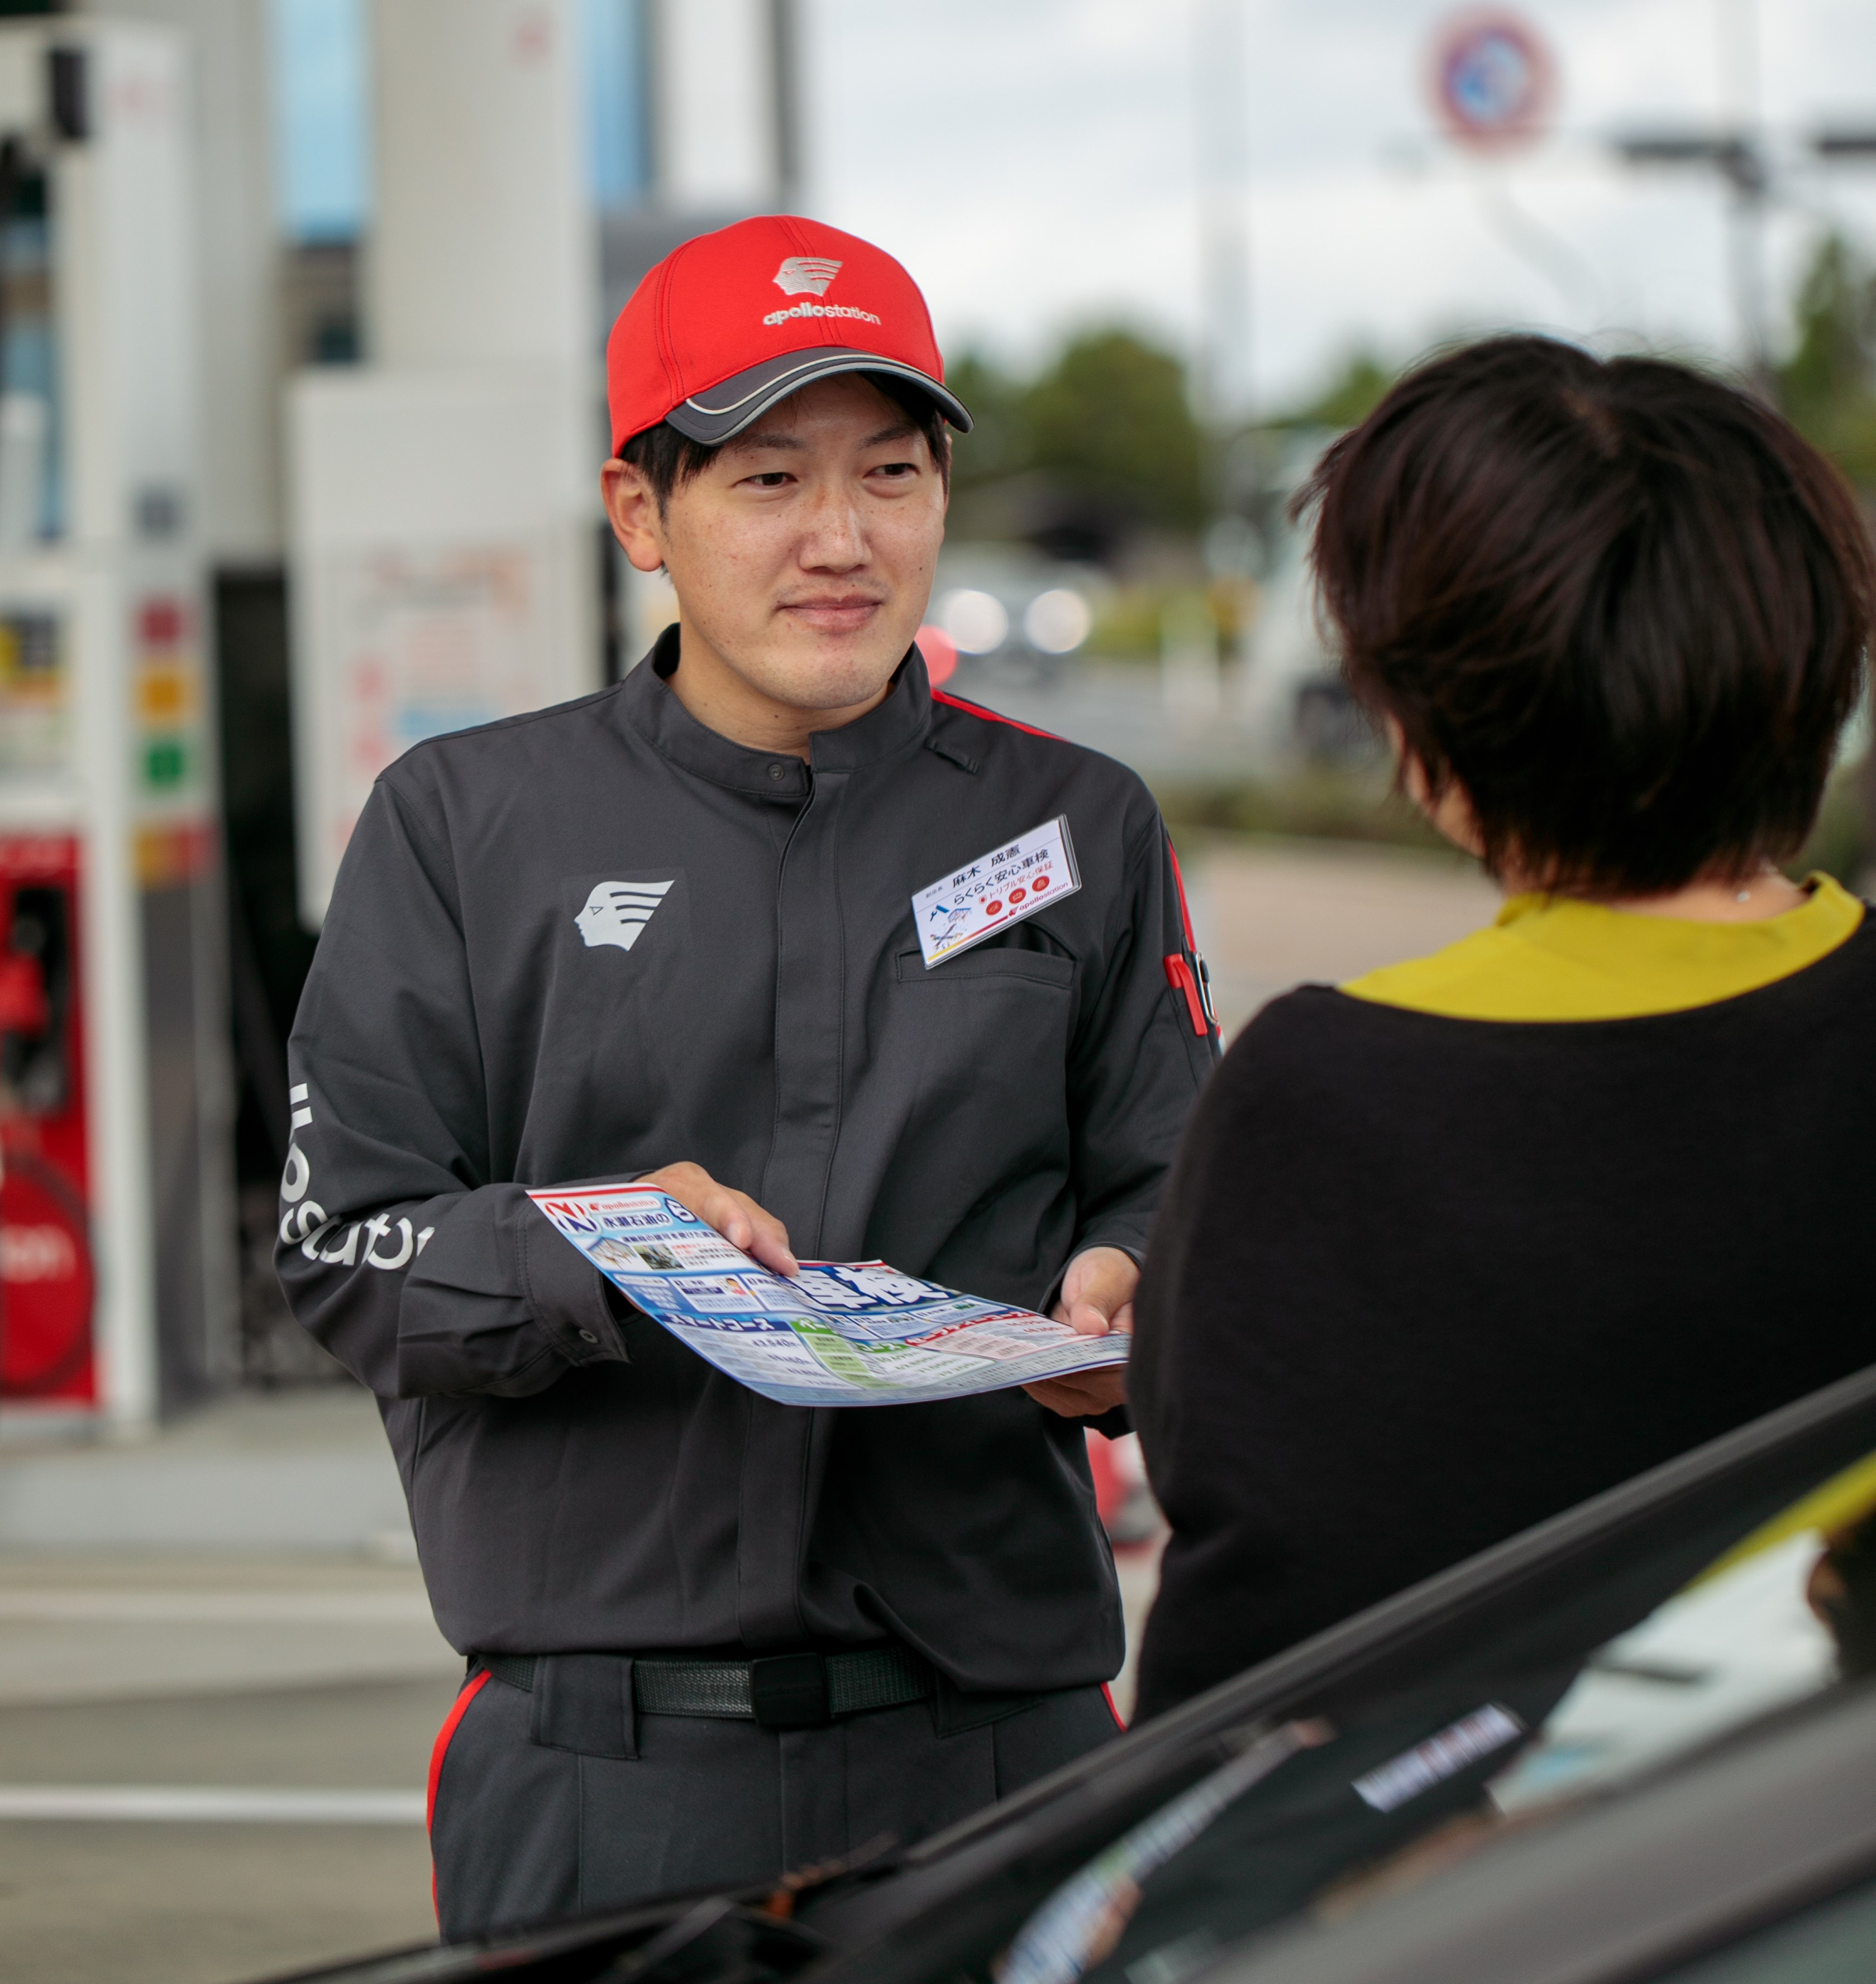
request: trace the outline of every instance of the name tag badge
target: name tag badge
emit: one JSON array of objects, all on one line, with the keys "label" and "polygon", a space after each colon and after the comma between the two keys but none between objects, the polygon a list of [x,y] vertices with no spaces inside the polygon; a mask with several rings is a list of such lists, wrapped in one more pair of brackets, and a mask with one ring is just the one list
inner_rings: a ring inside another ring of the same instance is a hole
[{"label": "name tag badge", "polygon": [[925,964],[928,970],[1081,888],[1066,816],[1061,816],[1005,844],[915,894],[911,901]]}]

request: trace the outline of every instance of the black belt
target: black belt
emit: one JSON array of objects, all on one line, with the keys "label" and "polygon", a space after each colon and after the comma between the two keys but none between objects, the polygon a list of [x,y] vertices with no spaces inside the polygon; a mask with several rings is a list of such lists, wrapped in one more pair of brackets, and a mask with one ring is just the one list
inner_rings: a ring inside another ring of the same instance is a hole
[{"label": "black belt", "polygon": [[[630,1664],[633,1700],[639,1713],[749,1721],[770,1728],[817,1727],[837,1718],[898,1706],[929,1697],[935,1692],[932,1669],[910,1649],[891,1644],[826,1654],[810,1651],[734,1662],[633,1657]],[[498,1680],[524,1691],[533,1691],[536,1657],[479,1654],[474,1658]]]}]

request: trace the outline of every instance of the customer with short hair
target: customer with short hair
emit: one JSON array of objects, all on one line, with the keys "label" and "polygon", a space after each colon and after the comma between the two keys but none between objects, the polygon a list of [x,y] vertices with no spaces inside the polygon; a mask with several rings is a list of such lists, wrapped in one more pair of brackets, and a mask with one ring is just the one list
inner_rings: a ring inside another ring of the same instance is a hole
[{"label": "customer with short hair", "polygon": [[1779,871],[1811,831],[1841,733],[1861,692],[1876,583],[1862,518],[1837,471],[1755,397],[1683,367],[1514,337],[1465,349],[1418,370],[1327,454],[1304,496],[1317,510],[1314,559],[1351,687],[1393,740],[1401,784],[1447,837],[1480,858],[1508,893],[1497,923],[1431,957],[1277,999],[1241,1034],[1193,1116],[1143,1278],[1129,1389],[1151,1479],[1173,1528],[1143,1657],[1142,1712],[1154,1713],[1502,1538],[1876,1359],[1876,1315],[1863,1247],[1876,1196],[1876,939],[1861,903],[1822,874],[1797,886]]}]

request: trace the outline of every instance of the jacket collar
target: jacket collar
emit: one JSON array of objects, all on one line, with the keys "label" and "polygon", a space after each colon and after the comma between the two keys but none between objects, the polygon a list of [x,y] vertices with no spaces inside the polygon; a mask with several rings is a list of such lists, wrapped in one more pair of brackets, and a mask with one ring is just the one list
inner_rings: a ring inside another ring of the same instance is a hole
[{"label": "jacket collar", "polygon": [[[671,689],[669,678],[679,664],[679,629],[674,624],[664,631],[649,655],[620,685],[622,715],[664,758],[687,772],[722,787],[759,798],[799,803],[809,791],[808,767],[791,754],[770,754],[749,749],[712,731],[693,716]],[[928,675],[916,646],[909,649],[887,696],[876,708],[847,726],[815,734],[810,742],[811,763],[817,772],[857,771],[893,757],[923,741],[931,729],[932,708]]]}]

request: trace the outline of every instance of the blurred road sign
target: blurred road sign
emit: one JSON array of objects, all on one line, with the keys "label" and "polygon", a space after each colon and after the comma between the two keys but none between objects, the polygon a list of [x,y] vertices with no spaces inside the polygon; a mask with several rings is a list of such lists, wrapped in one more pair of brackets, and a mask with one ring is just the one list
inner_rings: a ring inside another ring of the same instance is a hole
[{"label": "blurred road sign", "polygon": [[1514,13],[1496,9],[1468,10],[1448,18],[1435,32],[1431,79],[1435,106],[1449,136],[1456,142],[1478,150],[1503,150],[1533,141],[1544,135],[1556,97],[1556,68],[1548,46],[1534,26]]}]

